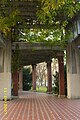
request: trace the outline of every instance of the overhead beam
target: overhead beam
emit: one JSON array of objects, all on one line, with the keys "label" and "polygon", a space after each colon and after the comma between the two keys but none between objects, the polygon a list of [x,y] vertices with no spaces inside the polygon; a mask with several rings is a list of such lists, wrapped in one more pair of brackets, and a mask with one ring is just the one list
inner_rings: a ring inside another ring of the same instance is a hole
[{"label": "overhead beam", "polygon": [[12,45],[12,51],[15,51],[16,49],[17,44],[19,48],[20,63],[22,65],[39,64],[38,63],[51,60],[53,58],[57,58],[57,55],[58,57],[61,53],[61,51],[64,51],[59,47],[55,47],[47,45],[44,43],[34,43],[20,42],[13,42]]},{"label": "overhead beam", "polygon": [[33,50],[31,51],[38,50],[63,50],[60,46],[56,46],[50,45],[46,43],[40,42],[31,43],[23,42],[13,42],[12,45],[12,50],[15,50],[16,49],[16,45],[20,46],[19,47],[19,50]]}]

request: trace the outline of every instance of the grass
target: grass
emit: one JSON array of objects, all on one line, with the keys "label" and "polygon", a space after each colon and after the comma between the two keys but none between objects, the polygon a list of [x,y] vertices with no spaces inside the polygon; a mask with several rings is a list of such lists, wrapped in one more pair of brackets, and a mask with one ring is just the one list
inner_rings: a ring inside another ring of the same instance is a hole
[{"label": "grass", "polygon": [[36,87],[36,91],[38,92],[42,92],[46,93],[47,91],[47,87],[43,86],[38,86],[40,87]]}]

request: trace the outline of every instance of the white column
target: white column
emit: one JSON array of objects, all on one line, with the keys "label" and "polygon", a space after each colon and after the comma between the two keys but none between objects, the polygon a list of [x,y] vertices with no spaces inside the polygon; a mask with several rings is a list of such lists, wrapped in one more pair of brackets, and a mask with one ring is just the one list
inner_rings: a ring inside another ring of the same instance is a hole
[{"label": "white column", "polygon": [[80,57],[78,48],[72,45],[70,45],[67,50],[67,97],[70,98],[80,98]]},{"label": "white column", "polygon": [[0,61],[1,59],[0,65],[2,62],[2,67],[0,69],[0,100],[3,100],[4,98],[5,93],[4,89],[6,89],[6,91],[7,99],[11,99],[11,42],[7,40],[6,45],[3,49],[2,47],[2,51],[3,51],[1,55],[0,53]]}]

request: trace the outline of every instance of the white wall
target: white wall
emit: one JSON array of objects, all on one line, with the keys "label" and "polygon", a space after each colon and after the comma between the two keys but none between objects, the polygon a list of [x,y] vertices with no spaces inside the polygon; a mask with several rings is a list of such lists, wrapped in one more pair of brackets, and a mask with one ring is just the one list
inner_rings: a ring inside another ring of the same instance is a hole
[{"label": "white wall", "polygon": [[3,58],[3,62],[1,63],[3,63],[3,67],[1,68],[4,68],[3,71],[0,72],[0,100],[3,100],[5,92],[4,94],[4,88],[8,89],[7,90],[7,98],[10,99],[11,99],[11,42],[7,40],[6,45],[6,47],[2,48],[4,52],[2,53],[4,54],[0,54],[0,58],[1,56]]},{"label": "white wall", "polygon": [[[71,47],[70,45],[67,51],[67,97],[70,98],[80,98],[80,62],[79,51],[76,47],[71,45]],[[73,57],[72,56],[73,49],[72,51],[73,48],[75,51],[75,53],[73,53],[74,54],[76,55]]]}]

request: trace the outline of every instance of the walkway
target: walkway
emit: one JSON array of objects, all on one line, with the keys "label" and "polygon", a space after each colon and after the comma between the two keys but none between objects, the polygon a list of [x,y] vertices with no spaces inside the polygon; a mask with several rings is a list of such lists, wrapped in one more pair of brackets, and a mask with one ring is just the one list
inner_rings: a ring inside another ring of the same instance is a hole
[{"label": "walkway", "polygon": [[80,120],[80,99],[69,100],[65,98],[66,99],[62,99],[55,97],[54,97],[51,95],[43,94],[39,93],[27,92],[22,92],[19,99],[15,99],[10,101],[7,101],[7,105],[4,101],[0,101],[0,120]]}]

